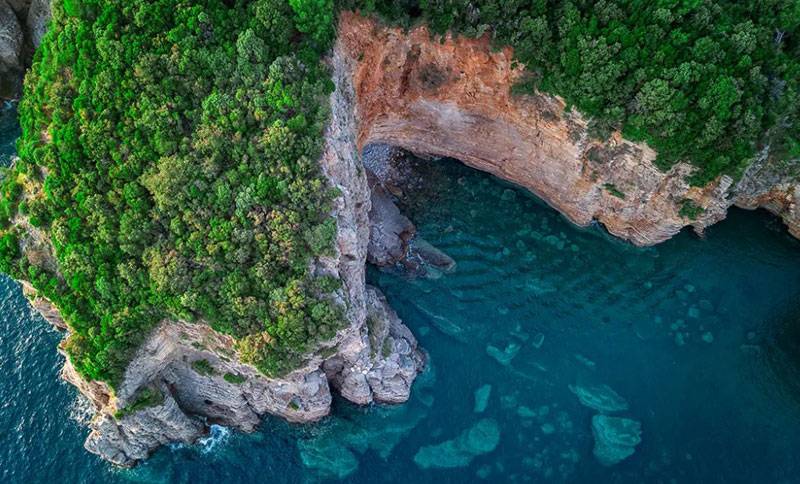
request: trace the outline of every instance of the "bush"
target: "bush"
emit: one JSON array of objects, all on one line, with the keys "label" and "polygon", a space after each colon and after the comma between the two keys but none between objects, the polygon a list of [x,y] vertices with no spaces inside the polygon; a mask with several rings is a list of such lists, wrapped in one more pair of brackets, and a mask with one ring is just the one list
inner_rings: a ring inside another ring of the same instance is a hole
[{"label": "bush", "polygon": [[605,185],[604,183],[604,188],[612,195],[616,197],[621,199],[625,199],[625,194],[618,189],[615,185],[610,183],[606,183]]},{"label": "bush", "polygon": [[679,215],[683,217],[691,220],[695,220],[705,212],[705,210],[703,207],[699,206],[692,200],[688,199],[684,199],[681,203],[681,207],[679,211]]},{"label": "bush", "polygon": [[160,390],[150,387],[146,387],[140,390],[134,401],[122,409],[117,410],[114,415],[116,419],[120,419],[126,416],[131,415],[143,409],[160,405],[164,402],[164,397]]},{"label": "bush", "polygon": [[208,360],[203,359],[193,361],[191,365],[194,370],[199,374],[205,376],[212,376],[216,374],[215,370]]},{"label": "bush", "polygon": [[227,382],[234,384],[240,384],[244,383],[247,379],[243,376],[241,375],[228,372],[226,372],[223,377]]}]

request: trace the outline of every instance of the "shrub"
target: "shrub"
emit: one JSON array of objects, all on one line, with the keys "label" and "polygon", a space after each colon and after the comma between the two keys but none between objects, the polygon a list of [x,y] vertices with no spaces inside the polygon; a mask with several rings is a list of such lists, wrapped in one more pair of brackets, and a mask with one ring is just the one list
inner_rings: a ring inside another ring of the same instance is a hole
[{"label": "shrub", "polygon": [[227,382],[234,384],[240,384],[244,383],[247,379],[243,376],[241,375],[228,372],[226,372],[223,377]]},{"label": "shrub", "polygon": [[691,220],[695,220],[706,211],[703,207],[699,206],[692,200],[688,199],[684,199],[681,203],[681,207],[679,211],[679,215],[683,217]]},{"label": "shrub", "polygon": [[117,410],[114,415],[116,419],[120,419],[126,416],[131,415],[140,410],[150,407],[161,405],[164,401],[164,397],[160,390],[150,387],[146,387],[140,390],[134,401],[129,404],[124,408]]},{"label": "shrub", "polygon": [[208,360],[203,359],[193,361],[191,365],[194,370],[199,374],[205,376],[212,376],[216,374],[215,370]]},{"label": "shrub", "polygon": [[625,199],[625,194],[618,189],[615,185],[610,183],[606,183],[605,185],[604,183],[604,188],[612,195],[616,197],[621,199]]}]

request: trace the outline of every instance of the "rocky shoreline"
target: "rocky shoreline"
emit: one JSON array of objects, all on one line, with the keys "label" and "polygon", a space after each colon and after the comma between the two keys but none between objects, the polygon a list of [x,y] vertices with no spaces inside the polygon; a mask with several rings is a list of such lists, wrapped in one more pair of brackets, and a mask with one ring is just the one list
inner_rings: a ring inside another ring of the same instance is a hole
[{"label": "rocky shoreline", "polygon": [[[451,157],[531,190],[579,226],[599,221],[613,234],[640,246],[660,243],[690,224],[698,231],[724,218],[729,206],[763,207],[782,217],[794,235],[800,236],[797,187],[765,153],[738,184],[726,176],[705,187],[690,187],[685,180],[692,167],[683,163],[664,173],[655,168],[653,150],[615,136],[603,142],[589,139],[586,122],[578,113],[565,111],[563,100],[546,96],[510,97],[510,87],[521,73],[508,49],[494,53],[486,39],[433,39],[422,26],[407,33],[352,14],[342,14],[338,39],[329,60],[336,89],[330,97],[331,115],[320,165],[332,186],[339,190],[332,213],[337,219],[336,255],[314,261],[314,274],[334,276],[343,283],[337,296],[349,323],[334,339],[310,355],[305,366],[280,379],[270,379],[236,360],[232,339],[199,322],[164,321],[148,338],[127,369],[123,381],[115,393],[105,384],[83,380],[67,361],[61,375],[91,401],[96,412],[85,448],[118,466],[131,466],[168,442],[193,442],[207,433],[210,424],[222,424],[245,432],[254,431],[265,413],[296,422],[312,422],[329,414],[333,390],[357,404],[406,402],[412,385],[425,363],[424,353],[378,289],[365,284],[365,263],[396,267],[423,274],[427,267],[451,271],[455,262],[416,236],[414,224],[397,208],[398,178],[405,176],[393,161],[397,156],[391,145],[422,155]],[[28,290],[32,303],[52,324],[67,329],[54,307]],[[702,210],[692,219],[681,213],[687,199]]]}]

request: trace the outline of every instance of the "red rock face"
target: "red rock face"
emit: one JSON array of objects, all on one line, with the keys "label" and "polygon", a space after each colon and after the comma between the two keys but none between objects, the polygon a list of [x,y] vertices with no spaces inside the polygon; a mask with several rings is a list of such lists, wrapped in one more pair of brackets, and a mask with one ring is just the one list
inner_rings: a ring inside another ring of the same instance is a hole
[{"label": "red rock face", "polygon": [[[511,48],[493,52],[488,40],[431,36],[424,26],[407,32],[384,26],[353,13],[344,13],[340,19],[338,47],[352,60],[359,148],[373,142],[390,143],[419,154],[451,157],[529,189],[578,225],[585,226],[597,219],[611,233],[639,245],[652,245],[670,238],[688,224],[699,230],[722,219],[732,202],[727,196],[732,188],[732,179],[724,176],[703,188],[691,188],[685,180],[692,169],[688,164],[678,164],[665,174],[653,165],[656,153],[644,144],[628,142],[617,133],[605,141],[589,139],[586,120],[577,112],[566,110],[562,99],[546,95],[511,95],[511,87],[523,73],[523,67],[515,64]],[[679,215],[681,203],[689,198],[706,211],[694,221]]]}]

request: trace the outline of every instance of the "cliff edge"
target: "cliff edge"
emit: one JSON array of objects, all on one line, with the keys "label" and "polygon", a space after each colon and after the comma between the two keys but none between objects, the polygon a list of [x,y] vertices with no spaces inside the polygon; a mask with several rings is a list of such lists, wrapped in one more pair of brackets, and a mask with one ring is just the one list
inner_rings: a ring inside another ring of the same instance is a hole
[{"label": "cliff edge", "polygon": [[687,180],[694,167],[681,162],[665,173],[654,165],[656,153],[645,144],[629,142],[617,132],[605,141],[589,137],[586,118],[574,110],[567,110],[563,99],[548,95],[512,95],[512,87],[523,74],[525,68],[514,61],[511,48],[495,51],[487,38],[433,37],[424,25],[406,32],[397,28],[386,28],[373,20],[351,13],[342,13],[338,35],[347,55],[357,63],[353,74],[359,123],[358,148],[374,143],[391,144],[421,155],[450,157],[530,190],[577,225],[586,226],[597,220],[612,234],[641,246],[662,243],[690,224],[699,232],[724,218],[731,204],[747,208],[763,207],[782,217],[794,236],[800,236],[800,217],[796,182],[780,174],[776,160],[770,160],[768,151],[764,151],[739,183],[724,175],[703,188],[690,186]]}]

